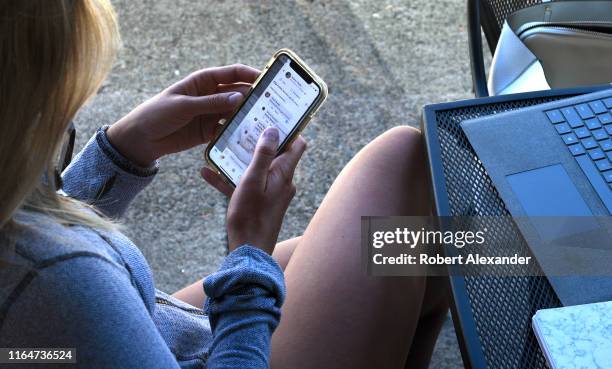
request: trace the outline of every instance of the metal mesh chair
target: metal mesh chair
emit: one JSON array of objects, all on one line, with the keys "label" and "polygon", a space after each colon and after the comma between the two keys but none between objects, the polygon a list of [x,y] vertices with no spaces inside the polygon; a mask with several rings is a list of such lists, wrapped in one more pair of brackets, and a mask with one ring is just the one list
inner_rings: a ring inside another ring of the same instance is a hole
[{"label": "metal mesh chair", "polygon": [[[510,250],[521,255],[530,255],[530,249],[515,224],[507,219],[510,215],[481,162],[463,132],[460,125],[465,120],[491,115],[595,91],[602,88],[602,86],[567,90],[551,90],[499,96],[430,105],[424,107],[421,123],[426,144],[436,211],[436,215],[461,217],[470,216],[489,217],[488,222],[500,222],[490,229],[489,236],[505,240],[488,245],[497,254]],[[546,277],[524,276],[509,277],[468,275],[451,275],[449,279],[452,298],[451,310],[459,345],[465,367],[472,369],[546,369],[546,363],[531,327],[531,317],[539,309],[561,306],[560,302]],[[536,262],[529,275],[540,275],[541,270]],[[453,247],[446,252],[453,252]]]},{"label": "metal mesh chair", "polygon": [[497,45],[503,24],[506,18],[511,14],[516,11],[526,7],[544,2],[543,0],[468,0],[468,34],[473,85],[474,90],[476,97],[484,97],[489,95],[487,87],[487,82],[482,51],[481,28],[484,34],[491,52],[493,54]]}]

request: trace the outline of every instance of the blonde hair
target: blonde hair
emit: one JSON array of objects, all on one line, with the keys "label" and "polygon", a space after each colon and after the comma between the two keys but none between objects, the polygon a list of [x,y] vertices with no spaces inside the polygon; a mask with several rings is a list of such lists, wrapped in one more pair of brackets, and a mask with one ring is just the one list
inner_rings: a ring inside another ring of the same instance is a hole
[{"label": "blonde hair", "polygon": [[[14,215],[19,209],[28,209],[47,214],[62,224],[82,224],[95,227],[110,228],[113,224],[92,212],[83,211],[84,204],[57,194],[53,185],[53,170],[57,153],[69,123],[81,106],[95,93],[110,70],[119,44],[119,34],[114,11],[108,0],[0,0],[0,176],[0,229],[11,222]],[[40,181],[46,169],[48,181]]]}]

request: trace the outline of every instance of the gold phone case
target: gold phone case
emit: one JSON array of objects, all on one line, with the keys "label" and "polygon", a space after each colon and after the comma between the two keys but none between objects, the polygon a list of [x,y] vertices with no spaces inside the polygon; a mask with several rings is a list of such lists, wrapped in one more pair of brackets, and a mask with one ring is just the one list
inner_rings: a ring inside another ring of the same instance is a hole
[{"label": "gold phone case", "polygon": [[[302,131],[310,121],[328,96],[328,88],[324,81],[310,68],[290,49],[284,48],[277,51],[268,62],[257,79],[252,85],[244,99],[242,104],[233,112],[231,117],[226,122],[231,122],[234,117],[250,96],[254,89],[260,82],[271,66],[280,55],[284,54],[297,63],[303,70],[307,72],[320,89],[321,92],[317,99],[306,112],[291,136],[287,138],[284,144],[278,148],[281,153]],[[227,127],[225,124],[224,126],[215,136],[208,145],[204,153],[205,159],[211,169],[221,176],[226,182],[235,187],[234,184],[212,160],[210,157],[210,151],[214,146]]]}]

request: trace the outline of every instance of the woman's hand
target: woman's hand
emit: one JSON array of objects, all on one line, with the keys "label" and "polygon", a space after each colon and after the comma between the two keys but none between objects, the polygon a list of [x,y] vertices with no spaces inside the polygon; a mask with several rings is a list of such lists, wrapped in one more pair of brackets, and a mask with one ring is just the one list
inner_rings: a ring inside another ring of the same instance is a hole
[{"label": "woman's hand", "polygon": [[247,244],[257,247],[270,254],[274,249],[286,210],[296,191],[296,187],[293,183],[293,177],[296,166],[306,148],[306,141],[300,135],[287,150],[275,158],[279,142],[279,134],[277,128],[267,128],[259,138],[252,160],[235,191],[226,183],[214,172],[207,168],[202,168],[202,175],[204,179],[225,194],[231,195],[227,215],[227,226],[229,247],[230,251],[242,245]]},{"label": "woman's hand", "polygon": [[124,156],[141,166],[148,166],[155,160],[167,154],[178,152],[210,141],[219,125],[219,120],[225,118],[237,107],[260,72],[253,68],[240,64],[222,67],[203,69],[178,82],[142,104],[107,130],[107,135],[111,144]]}]

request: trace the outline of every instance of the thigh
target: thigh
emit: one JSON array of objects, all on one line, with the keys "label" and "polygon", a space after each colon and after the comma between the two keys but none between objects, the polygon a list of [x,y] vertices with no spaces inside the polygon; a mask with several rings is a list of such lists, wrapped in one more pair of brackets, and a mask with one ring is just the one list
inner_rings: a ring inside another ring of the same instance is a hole
[{"label": "thigh", "polygon": [[403,368],[418,321],[426,285],[425,278],[369,277],[361,265],[360,252],[360,216],[365,215],[426,215],[430,207],[429,193],[425,175],[425,161],[420,133],[408,127],[389,131],[375,140],[358,153],[339,175],[304,233],[285,270],[287,293],[280,324],[273,336],[271,368]]}]

